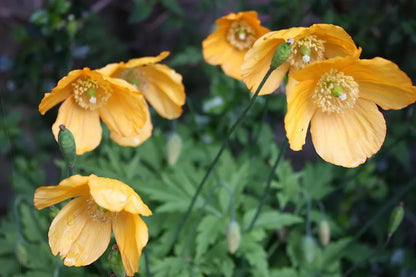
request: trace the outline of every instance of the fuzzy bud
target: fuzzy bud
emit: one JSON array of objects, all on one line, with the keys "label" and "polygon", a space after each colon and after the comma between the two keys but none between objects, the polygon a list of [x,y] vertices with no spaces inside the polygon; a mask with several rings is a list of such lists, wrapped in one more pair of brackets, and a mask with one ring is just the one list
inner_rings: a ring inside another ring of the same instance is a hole
[{"label": "fuzzy bud", "polygon": [[167,161],[169,165],[174,165],[177,161],[180,155],[182,146],[182,141],[179,135],[175,133],[169,136],[166,146]]},{"label": "fuzzy bud", "polygon": [[271,67],[276,68],[283,64],[289,57],[291,53],[291,49],[292,47],[290,43],[288,42],[284,42],[278,46],[273,56],[271,63]]},{"label": "fuzzy bud", "polygon": [[108,257],[111,269],[115,276],[120,277],[124,277],[127,275],[126,274],[122,261],[120,252],[117,246],[118,245],[113,245],[112,249],[109,254]]},{"label": "fuzzy bud", "polygon": [[303,237],[301,245],[301,249],[303,258],[306,263],[309,264],[313,262],[315,258],[317,250],[317,245],[315,240],[312,236],[308,235],[307,235]]},{"label": "fuzzy bud", "polygon": [[391,237],[392,235],[397,229],[401,223],[404,217],[404,209],[402,201],[399,205],[394,208],[391,214],[389,219],[388,230],[388,236]]},{"label": "fuzzy bud", "polygon": [[22,241],[24,240],[19,239],[17,242],[15,249],[15,254],[18,261],[22,266],[27,267],[29,263],[29,260],[27,250],[24,242]]},{"label": "fuzzy bud", "polygon": [[228,251],[232,254],[234,254],[238,249],[240,245],[241,239],[241,233],[239,224],[234,220],[233,220],[231,221],[230,221],[227,227],[226,234]]},{"label": "fuzzy bud", "polygon": [[58,140],[59,147],[66,163],[68,167],[73,167],[75,163],[76,155],[76,148],[75,141],[73,135],[70,130],[65,127],[62,123],[59,127]]},{"label": "fuzzy bud", "polygon": [[330,229],[328,221],[325,219],[324,219],[320,221],[319,226],[319,238],[322,245],[325,246],[330,242]]}]

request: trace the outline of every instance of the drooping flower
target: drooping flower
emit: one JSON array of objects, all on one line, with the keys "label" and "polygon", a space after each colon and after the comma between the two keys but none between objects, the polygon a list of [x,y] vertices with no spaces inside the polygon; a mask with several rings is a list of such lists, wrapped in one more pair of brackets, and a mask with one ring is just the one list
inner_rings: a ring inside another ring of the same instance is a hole
[{"label": "drooping flower", "polygon": [[253,11],[248,11],[246,12],[232,13],[217,20],[215,22],[218,28],[202,42],[203,50],[203,56],[207,63],[214,65],[221,65],[222,70],[229,76],[238,80],[241,80],[241,72],[240,67],[248,50],[259,37],[270,31],[270,30],[260,25],[261,23],[257,16],[257,12]]},{"label": "drooping flower", "polygon": [[93,175],[87,176],[74,175],[60,182],[58,186],[49,186],[39,187],[34,193],[34,205],[38,210],[72,198],[59,212],[52,222],[48,234],[50,247],[54,256],[59,253],[66,266],[85,266],[97,260],[106,251],[113,231],[117,245],[119,249],[124,267],[128,276],[132,276],[139,270],[139,259],[143,248],[148,242],[148,228],[139,215],[148,216],[152,214],[150,210],[132,188],[118,180],[99,177]]},{"label": "drooping flower", "polygon": [[102,75],[98,71],[87,68],[73,71],[59,81],[57,85],[50,93],[46,93],[39,106],[39,113],[44,114],[54,106],[63,101],[64,101],[59,109],[57,119],[51,128],[57,140],[59,129],[59,125],[63,124],[73,133],[75,140],[78,155],[94,149],[99,145],[102,135],[102,130],[100,122],[100,117],[108,127],[110,131],[111,138],[123,146],[136,146],[143,142],[142,140],[130,140],[129,143],[123,143],[125,138],[144,136],[143,134],[143,128],[147,129],[151,126],[147,103],[142,94],[135,89],[132,85],[123,80]]},{"label": "drooping flower", "polygon": [[384,109],[401,109],[416,101],[416,90],[409,77],[392,62],[381,58],[375,58],[367,60],[350,57],[339,57],[313,63],[300,70],[290,74],[289,82],[286,88],[288,108],[285,118],[285,128],[291,149],[297,151],[302,149],[309,125],[313,143],[316,151],[325,161],[346,167],[355,167],[363,163],[380,149],[386,134],[386,125],[383,115],[379,110],[377,105]]},{"label": "drooping flower", "polygon": [[257,40],[245,56],[241,69],[243,81],[252,92],[255,92],[261,81],[270,67],[271,61],[274,53],[278,46],[288,41],[292,41],[292,51],[287,61],[277,68],[273,72],[265,83],[259,94],[263,95],[272,93],[277,89],[285,76],[290,71],[295,71],[300,69],[313,62],[327,59],[339,56],[343,57],[348,56],[358,57],[361,53],[361,49],[357,48],[353,40],[341,27],[329,24],[315,24],[307,28],[305,27],[296,27],[267,33]]},{"label": "drooping flower", "polygon": [[158,63],[168,56],[170,52],[162,52],[158,57],[145,57],[128,60],[127,64],[123,62],[110,64],[98,70],[102,74],[109,76],[123,79],[135,86],[137,90],[143,93],[144,97],[157,112],[161,116],[168,119],[174,119],[179,117],[182,113],[182,107],[185,103],[185,93],[182,81],[182,76],[166,65]]}]

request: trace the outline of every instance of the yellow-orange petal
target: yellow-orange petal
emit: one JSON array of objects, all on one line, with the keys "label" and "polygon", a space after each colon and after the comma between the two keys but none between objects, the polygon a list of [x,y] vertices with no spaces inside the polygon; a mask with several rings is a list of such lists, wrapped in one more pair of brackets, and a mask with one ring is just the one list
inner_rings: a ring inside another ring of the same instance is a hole
[{"label": "yellow-orange petal", "polygon": [[145,123],[147,119],[147,112],[148,108],[143,95],[134,88],[134,86],[121,79],[107,77],[110,83],[111,82],[113,89],[113,95],[108,100],[105,106],[99,109],[99,114],[104,123],[107,125],[111,132],[115,132],[122,136],[128,137],[138,135],[138,133]]},{"label": "yellow-orange petal", "polygon": [[158,56],[154,57],[146,57],[131,59],[125,64],[125,68],[132,68],[150,64],[158,63],[159,62],[166,58],[171,53],[168,51],[163,51],[165,52],[161,52]]},{"label": "yellow-orange petal", "polygon": [[55,88],[53,88],[51,93],[45,93],[44,97],[38,107],[39,111],[43,116],[46,112],[50,109],[59,103],[63,101],[69,97],[73,94],[73,88],[69,85],[82,74],[83,70],[74,70],[69,72],[67,76],[64,77],[60,80]]},{"label": "yellow-orange petal", "polygon": [[351,109],[339,114],[333,113],[324,113],[320,111],[316,112],[311,121],[311,130],[312,140],[317,153],[326,161],[338,165],[346,167],[355,167],[363,163],[370,157],[379,150],[384,140],[386,132],[386,124],[383,116],[375,104],[362,99],[358,99],[353,109]]},{"label": "yellow-orange petal", "polygon": [[89,185],[91,195],[96,203],[100,206],[110,211],[114,212],[118,212],[123,210],[130,213],[135,214],[140,214],[146,216],[148,216],[152,214],[148,207],[131,187],[118,180],[114,179],[99,177],[90,174],[88,183]]},{"label": "yellow-orange petal", "polygon": [[182,82],[182,76],[166,65],[158,64],[153,65],[137,68],[142,76],[143,74],[143,80],[139,81],[138,90],[142,92],[149,103],[162,117],[169,119],[174,119],[179,117],[182,112],[181,106],[184,105],[186,96]]},{"label": "yellow-orange petal", "polygon": [[74,175],[70,177],[63,180],[56,186],[44,186],[37,188],[34,194],[34,204],[37,209],[42,209],[54,205],[70,198],[85,195],[89,195],[89,189],[87,185],[88,177],[78,175]]},{"label": "yellow-orange petal", "polygon": [[[271,61],[275,51],[280,44],[286,42],[287,39],[295,37],[305,31],[305,28],[300,27],[294,28],[267,33],[258,39],[245,55],[244,60],[241,66],[242,80],[253,93],[255,92],[266,73],[270,67]],[[262,95],[269,94],[275,91],[278,87],[289,69],[289,63],[284,63],[274,71],[264,85],[259,94]]]},{"label": "yellow-orange petal", "polygon": [[[313,103],[312,94],[314,88],[313,81],[305,81],[294,85],[293,89],[288,90],[287,97],[288,109],[284,120],[285,124],[286,134],[291,149],[297,151],[302,149],[302,147],[305,143],[305,139],[309,124],[316,110],[316,105]],[[288,84],[295,82],[293,79],[289,78],[291,80]]]},{"label": "yellow-orange petal", "polygon": [[410,78],[394,63],[385,59],[377,57],[369,60],[365,59],[359,60],[345,69],[345,74],[351,75],[359,85],[360,93],[360,97],[375,103],[385,109],[401,109],[416,101],[416,91]]},{"label": "yellow-orange petal", "polygon": [[134,215],[124,212],[119,212],[113,221],[113,230],[114,234],[122,259],[123,265],[125,269],[127,276],[133,276],[139,269],[139,259],[141,255],[142,249],[146,246],[148,239],[148,230],[146,225],[143,221],[138,215]]},{"label": "yellow-orange petal", "polygon": [[148,117],[144,126],[138,131],[140,133],[136,136],[130,137],[124,137],[115,132],[111,132],[110,134],[110,138],[114,141],[120,145],[124,146],[128,146],[135,147],[140,145],[145,142],[148,138],[150,138],[152,134],[153,126],[151,121],[151,117],[149,112],[147,110],[148,116]]},{"label": "yellow-orange petal", "polygon": [[48,234],[49,238],[49,243],[51,250],[54,255],[60,254],[61,258],[64,259],[64,264],[68,266],[82,266],[90,264],[99,258],[105,251],[109,243],[111,236],[111,221],[105,222],[95,221],[88,215],[87,202],[88,197],[80,197],[71,201],[63,207],[53,221]]},{"label": "yellow-orange petal", "polygon": [[76,147],[76,154],[81,155],[96,148],[100,143],[102,135],[102,130],[99,118],[99,114],[98,111],[92,111],[84,109],[75,103],[74,97],[70,96],[61,106],[59,109],[57,118],[51,129],[57,141],[58,139],[59,125],[63,124],[71,131],[74,136]]},{"label": "yellow-orange petal", "polygon": [[325,53],[325,58],[327,59],[339,56],[353,56],[358,58],[361,53],[361,48],[357,48],[357,47],[351,37],[342,27],[330,24],[315,24],[308,28],[308,32],[312,35],[316,35],[320,39],[324,41]]},{"label": "yellow-orange petal", "polygon": [[108,76],[116,76],[121,70],[125,68],[125,64],[122,62],[118,63],[115,63],[109,64],[101,68],[96,70],[98,72],[103,75]]}]

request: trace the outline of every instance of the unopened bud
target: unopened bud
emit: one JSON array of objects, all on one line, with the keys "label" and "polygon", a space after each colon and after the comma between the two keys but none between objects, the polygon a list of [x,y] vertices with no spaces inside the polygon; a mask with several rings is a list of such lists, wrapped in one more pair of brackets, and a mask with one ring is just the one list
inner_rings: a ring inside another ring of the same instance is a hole
[{"label": "unopened bud", "polygon": [[319,226],[319,238],[322,245],[325,246],[330,242],[330,229],[328,221],[325,219],[324,219],[320,221]]},{"label": "unopened bud", "polygon": [[404,217],[404,209],[402,201],[399,205],[394,208],[391,214],[389,219],[388,230],[388,236],[391,237],[392,235],[397,229],[402,221]]},{"label": "unopened bud", "polygon": [[317,245],[315,240],[312,236],[308,235],[307,235],[303,237],[301,247],[302,254],[304,261],[308,264],[312,263],[314,260],[316,255],[317,249]]},{"label": "unopened bud", "polygon": [[228,251],[232,254],[234,254],[238,249],[240,245],[241,239],[241,233],[239,224],[234,220],[233,220],[231,221],[230,221],[227,227],[226,234]]},{"label": "unopened bud", "polygon": [[59,147],[63,156],[64,159],[68,167],[73,167],[75,162],[76,156],[76,149],[75,140],[70,130],[65,127],[62,123],[59,127],[58,140]]},{"label": "unopened bud", "polygon": [[109,254],[108,257],[111,269],[115,276],[120,277],[124,277],[127,275],[126,274],[122,261],[121,255],[117,245],[113,245],[112,249]]},{"label": "unopened bud", "polygon": [[169,165],[174,165],[177,161],[180,155],[182,146],[182,141],[179,135],[175,133],[169,136],[166,146],[167,157],[167,161]]},{"label": "unopened bud", "polygon": [[278,46],[273,56],[271,63],[271,67],[276,68],[283,64],[289,57],[291,53],[291,44],[288,42],[284,42]]},{"label": "unopened bud", "polygon": [[22,266],[27,267],[29,263],[27,250],[24,241],[21,239],[20,238],[17,242],[15,249],[15,254],[18,261]]}]

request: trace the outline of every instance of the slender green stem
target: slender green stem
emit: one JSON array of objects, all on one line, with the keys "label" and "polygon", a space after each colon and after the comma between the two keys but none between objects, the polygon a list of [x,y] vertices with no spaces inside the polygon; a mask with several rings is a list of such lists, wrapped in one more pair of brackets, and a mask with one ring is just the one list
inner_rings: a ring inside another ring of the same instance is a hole
[{"label": "slender green stem", "polygon": [[146,274],[147,277],[151,277],[152,276],[150,268],[149,256],[147,248],[147,245],[143,250],[145,258]]},{"label": "slender green stem", "polygon": [[217,163],[223,152],[228,143],[229,138],[236,128],[242,121],[247,113],[250,109],[254,103],[260,91],[271,74],[275,69],[274,67],[270,67],[260,84],[252,98],[247,106],[243,111],[235,123],[231,127],[220,148],[217,154],[207,170],[206,173],[198,186],[186,211],[177,228],[176,232],[172,241],[168,248],[168,251],[175,244],[179,237],[187,221],[199,195],[205,183],[213,169]]},{"label": "slender green stem", "polygon": [[255,224],[266,201],[270,189],[271,183],[274,177],[276,169],[288,147],[288,142],[286,139],[283,144],[275,162],[270,172],[266,185],[265,189],[262,196],[261,201],[255,214],[247,230],[249,232],[251,232],[254,227]]},{"label": "slender green stem", "polygon": [[[228,185],[220,183],[211,188],[211,189],[197,215],[197,219],[202,217],[202,213],[205,211],[206,207],[210,201],[216,189],[222,187],[226,189],[229,195],[230,201],[230,207],[231,221],[235,221],[235,204],[234,197],[232,191]],[[182,252],[182,256],[185,256],[186,251],[189,245],[190,239],[191,238],[192,238],[196,228],[196,223],[197,225],[198,221],[194,221],[193,224],[190,229],[190,233],[187,237],[186,243],[184,245]]]}]

